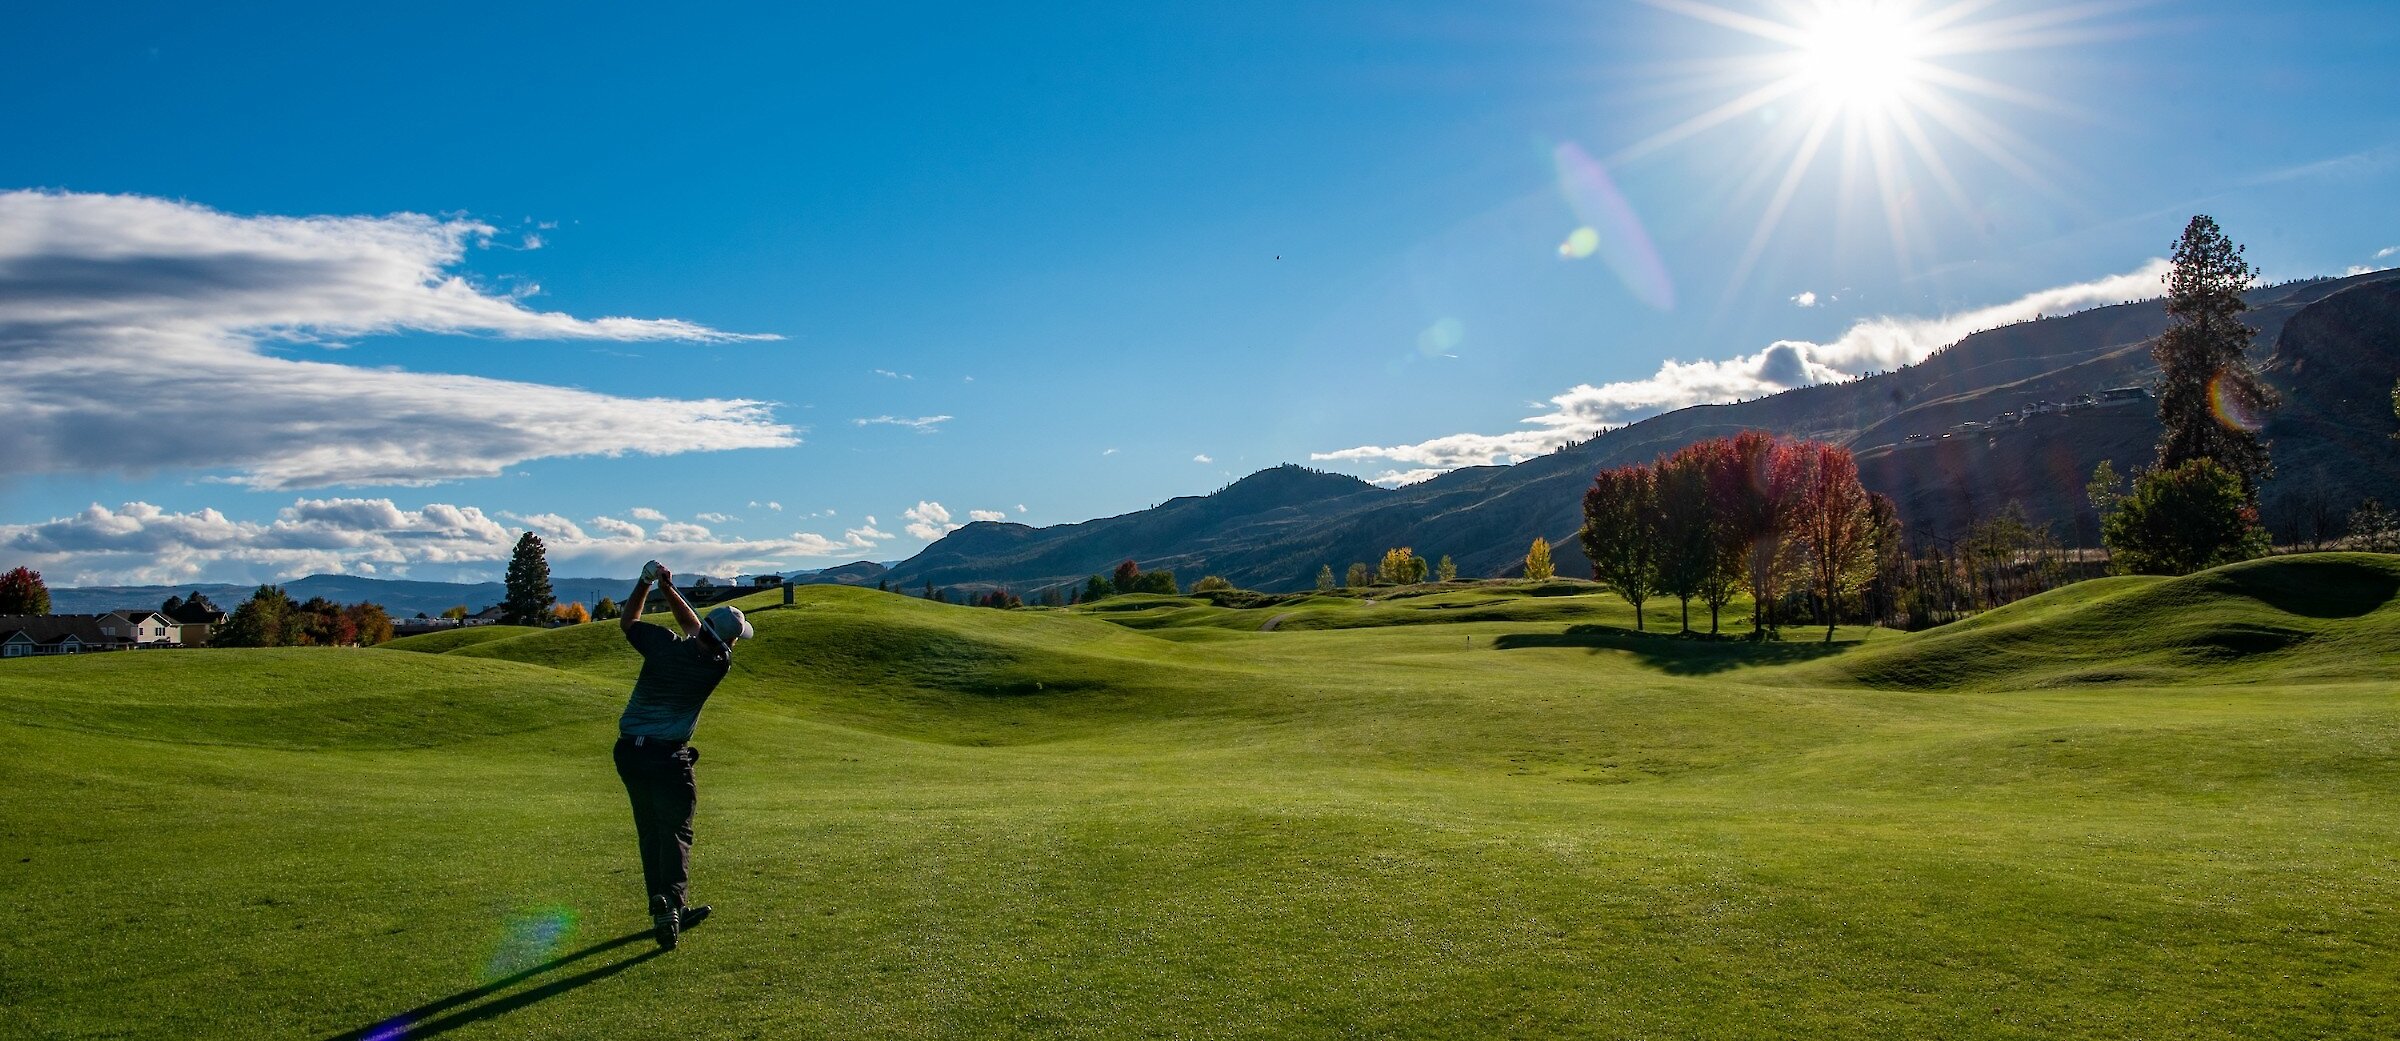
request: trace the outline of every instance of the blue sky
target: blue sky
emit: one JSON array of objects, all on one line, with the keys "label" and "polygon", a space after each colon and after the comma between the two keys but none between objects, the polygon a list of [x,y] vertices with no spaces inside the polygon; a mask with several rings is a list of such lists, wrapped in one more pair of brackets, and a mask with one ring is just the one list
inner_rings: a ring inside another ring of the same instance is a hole
[{"label": "blue sky", "polygon": [[[515,530],[542,529],[566,573],[622,574],[653,554],[719,573],[904,557],[975,512],[1041,525],[1132,511],[1288,460],[1396,482],[1465,463],[1508,460],[1657,410],[1900,364],[1976,325],[2136,296],[2191,213],[2211,213],[2273,280],[2400,264],[2400,9],[2376,2],[1908,5],[1894,23],[1817,4],[1657,3],[792,6],[667,13],[635,6],[419,5],[397,14],[305,7],[52,9],[20,13],[0,46],[10,146],[1,150],[0,329],[16,446],[0,464],[0,564],[33,563],[58,583],[272,579],[330,570],[430,578],[492,577]],[[1792,88],[1764,106],[1727,105],[1789,74]],[[1825,133],[1809,164],[1793,162],[1821,117]],[[1876,177],[1874,135],[1898,142]]]}]

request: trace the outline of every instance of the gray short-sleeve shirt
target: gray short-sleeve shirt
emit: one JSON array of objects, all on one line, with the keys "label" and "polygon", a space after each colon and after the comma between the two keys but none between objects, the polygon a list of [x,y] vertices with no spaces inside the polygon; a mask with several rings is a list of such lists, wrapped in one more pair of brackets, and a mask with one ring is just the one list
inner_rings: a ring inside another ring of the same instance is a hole
[{"label": "gray short-sleeve shirt", "polygon": [[685,637],[655,623],[636,621],[627,632],[630,643],[645,659],[620,720],[621,734],[677,741],[690,740],[703,705],[730,668],[730,651],[714,641],[701,636]]}]

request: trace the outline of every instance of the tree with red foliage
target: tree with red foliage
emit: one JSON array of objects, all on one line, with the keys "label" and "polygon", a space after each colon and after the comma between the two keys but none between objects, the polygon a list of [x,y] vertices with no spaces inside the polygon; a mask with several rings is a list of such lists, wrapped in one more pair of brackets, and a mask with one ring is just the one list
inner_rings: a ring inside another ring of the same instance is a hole
[{"label": "tree with red foliage", "polygon": [[1775,605],[1794,569],[1793,519],[1799,478],[1796,453],[1769,435],[1758,431],[1746,431],[1720,443],[1710,484],[1715,511],[1720,519],[1721,551],[1740,560],[1739,566],[1753,600],[1753,637],[1763,639],[1776,626]]},{"label": "tree with red foliage", "polygon": [[347,606],[343,611],[354,629],[356,641],[362,646],[373,646],[388,642],[394,637],[393,624],[385,608],[373,602],[361,602]]},{"label": "tree with red foliage", "polygon": [[1857,590],[1873,572],[1874,561],[1867,493],[1858,480],[1856,463],[1850,450],[1820,442],[1807,442],[1788,447],[1798,479],[1793,523],[1800,549],[1804,552],[1812,590],[1824,604],[1827,626],[1826,643],[1832,642],[1843,596]]},{"label": "tree with red foliage", "polygon": [[48,615],[51,611],[51,597],[39,572],[20,565],[0,575],[0,615]]},{"label": "tree with red foliage", "polygon": [[1658,560],[1660,555],[1658,478],[1651,466],[1629,465],[1599,472],[1582,500],[1585,522],[1579,534],[1595,579],[1611,587],[1634,608],[1638,632],[1646,629],[1642,607],[1658,584]]},{"label": "tree with red foliage", "polygon": [[1135,561],[1128,559],[1119,564],[1115,569],[1112,576],[1112,585],[1114,592],[1121,594],[1136,592],[1141,572]]},{"label": "tree with red foliage", "polygon": [[1658,511],[1655,528],[1659,548],[1655,567],[1657,591],[1680,600],[1683,632],[1691,631],[1689,604],[1707,584],[1718,555],[1709,485],[1708,452],[1702,445],[1693,445],[1657,460],[1652,466]]}]

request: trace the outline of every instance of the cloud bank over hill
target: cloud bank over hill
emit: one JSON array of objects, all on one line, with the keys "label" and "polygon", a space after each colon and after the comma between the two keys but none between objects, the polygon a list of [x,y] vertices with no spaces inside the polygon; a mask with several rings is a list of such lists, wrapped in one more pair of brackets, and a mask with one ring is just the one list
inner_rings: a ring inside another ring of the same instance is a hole
[{"label": "cloud bank over hill", "polygon": [[1382,460],[1415,466],[1386,472],[1371,479],[1386,486],[1415,483],[1459,467],[1519,462],[1640,419],[1688,406],[1746,399],[1913,364],[1972,333],[2042,316],[2160,296],[2169,261],[2155,258],[2132,272],[2030,293],[2009,302],[1936,318],[1882,317],[1861,320],[1829,343],[1781,339],[1752,355],[1722,360],[1666,361],[1651,378],[1598,385],[1580,384],[1549,399],[1550,409],[1521,420],[1530,428],[1496,434],[1454,433],[1411,444],[1355,447],[1311,454],[1311,460],[1352,462]]},{"label": "cloud bank over hill", "polygon": [[875,528],[874,517],[836,537],[797,531],[775,538],[726,536],[697,521],[673,521],[654,510],[635,509],[623,517],[597,516],[578,521],[556,514],[490,514],[477,507],[435,503],[408,510],[385,498],[301,498],[268,521],[235,521],[214,508],[175,513],[141,501],[110,508],[96,504],[67,517],[32,524],[0,525],[0,556],[42,572],[53,586],[171,584],[194,581],[278,581],[322,572],[382,577],[497,578],[522,530],[541,534],[553,572],[631,575],[649,558],[669,560],[680,573],[721,575],[788,568],[794,560],[848,560],[866,556],[895,536]]},{"label": "cloud bank over hill", "polygon": [[629,398],[537,383],[297,360],[268,353],[274,344],[334,344],[343,338],[406,332],[543,340],[730,342],[778,337],[730,333],[676,319],[583,318],[526,307],[525,295],[481,288],[454,271],[470,247],[487,243],[497,230],[477,221],[405,213],[379,217],[238,216],[185,202],[139,196],[0,191],[0,355],[9,370],[0,384],[0,413],[10,417],[10,450],[0,454],[0,473],[216,471],[243,485],[270,490],[360,484],[409,485],[493,475],[528,459],[577,454],[659,454],[797,445],[799,432],[774,420],[768,403],[744,399]]}]

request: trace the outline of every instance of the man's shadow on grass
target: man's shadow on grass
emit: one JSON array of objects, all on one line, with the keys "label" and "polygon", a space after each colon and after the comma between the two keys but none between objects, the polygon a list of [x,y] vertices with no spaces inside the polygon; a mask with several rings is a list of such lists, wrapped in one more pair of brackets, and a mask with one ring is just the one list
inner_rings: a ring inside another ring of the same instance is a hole
[{"label": "man's shadow on grass", "polygon": [[1672,632],[1642,632],[1601,624],[1576,624],[1558,633],[1506,633],[1493,639],[1494,649],[1505,650],[1542,647],[1573,647],[1631,652],[1665,673],[1681,675],[1712,674],[1739,668],[1778,665],[1813,660],[1848,652],[1856,643],[1757,641],[1744,637]]},{"label": "man's shadow on grass", "polygon": [[490,983],[426,1003],[373,1024],[329,1036],[325,1041],[393,1041],[431,1037],[474,1023],[484,1021],[613,976],[666,953],[656,947],[503,997],[495,996],[530,979],[652,938],[652,932],[646,929],[607,939]]}]

